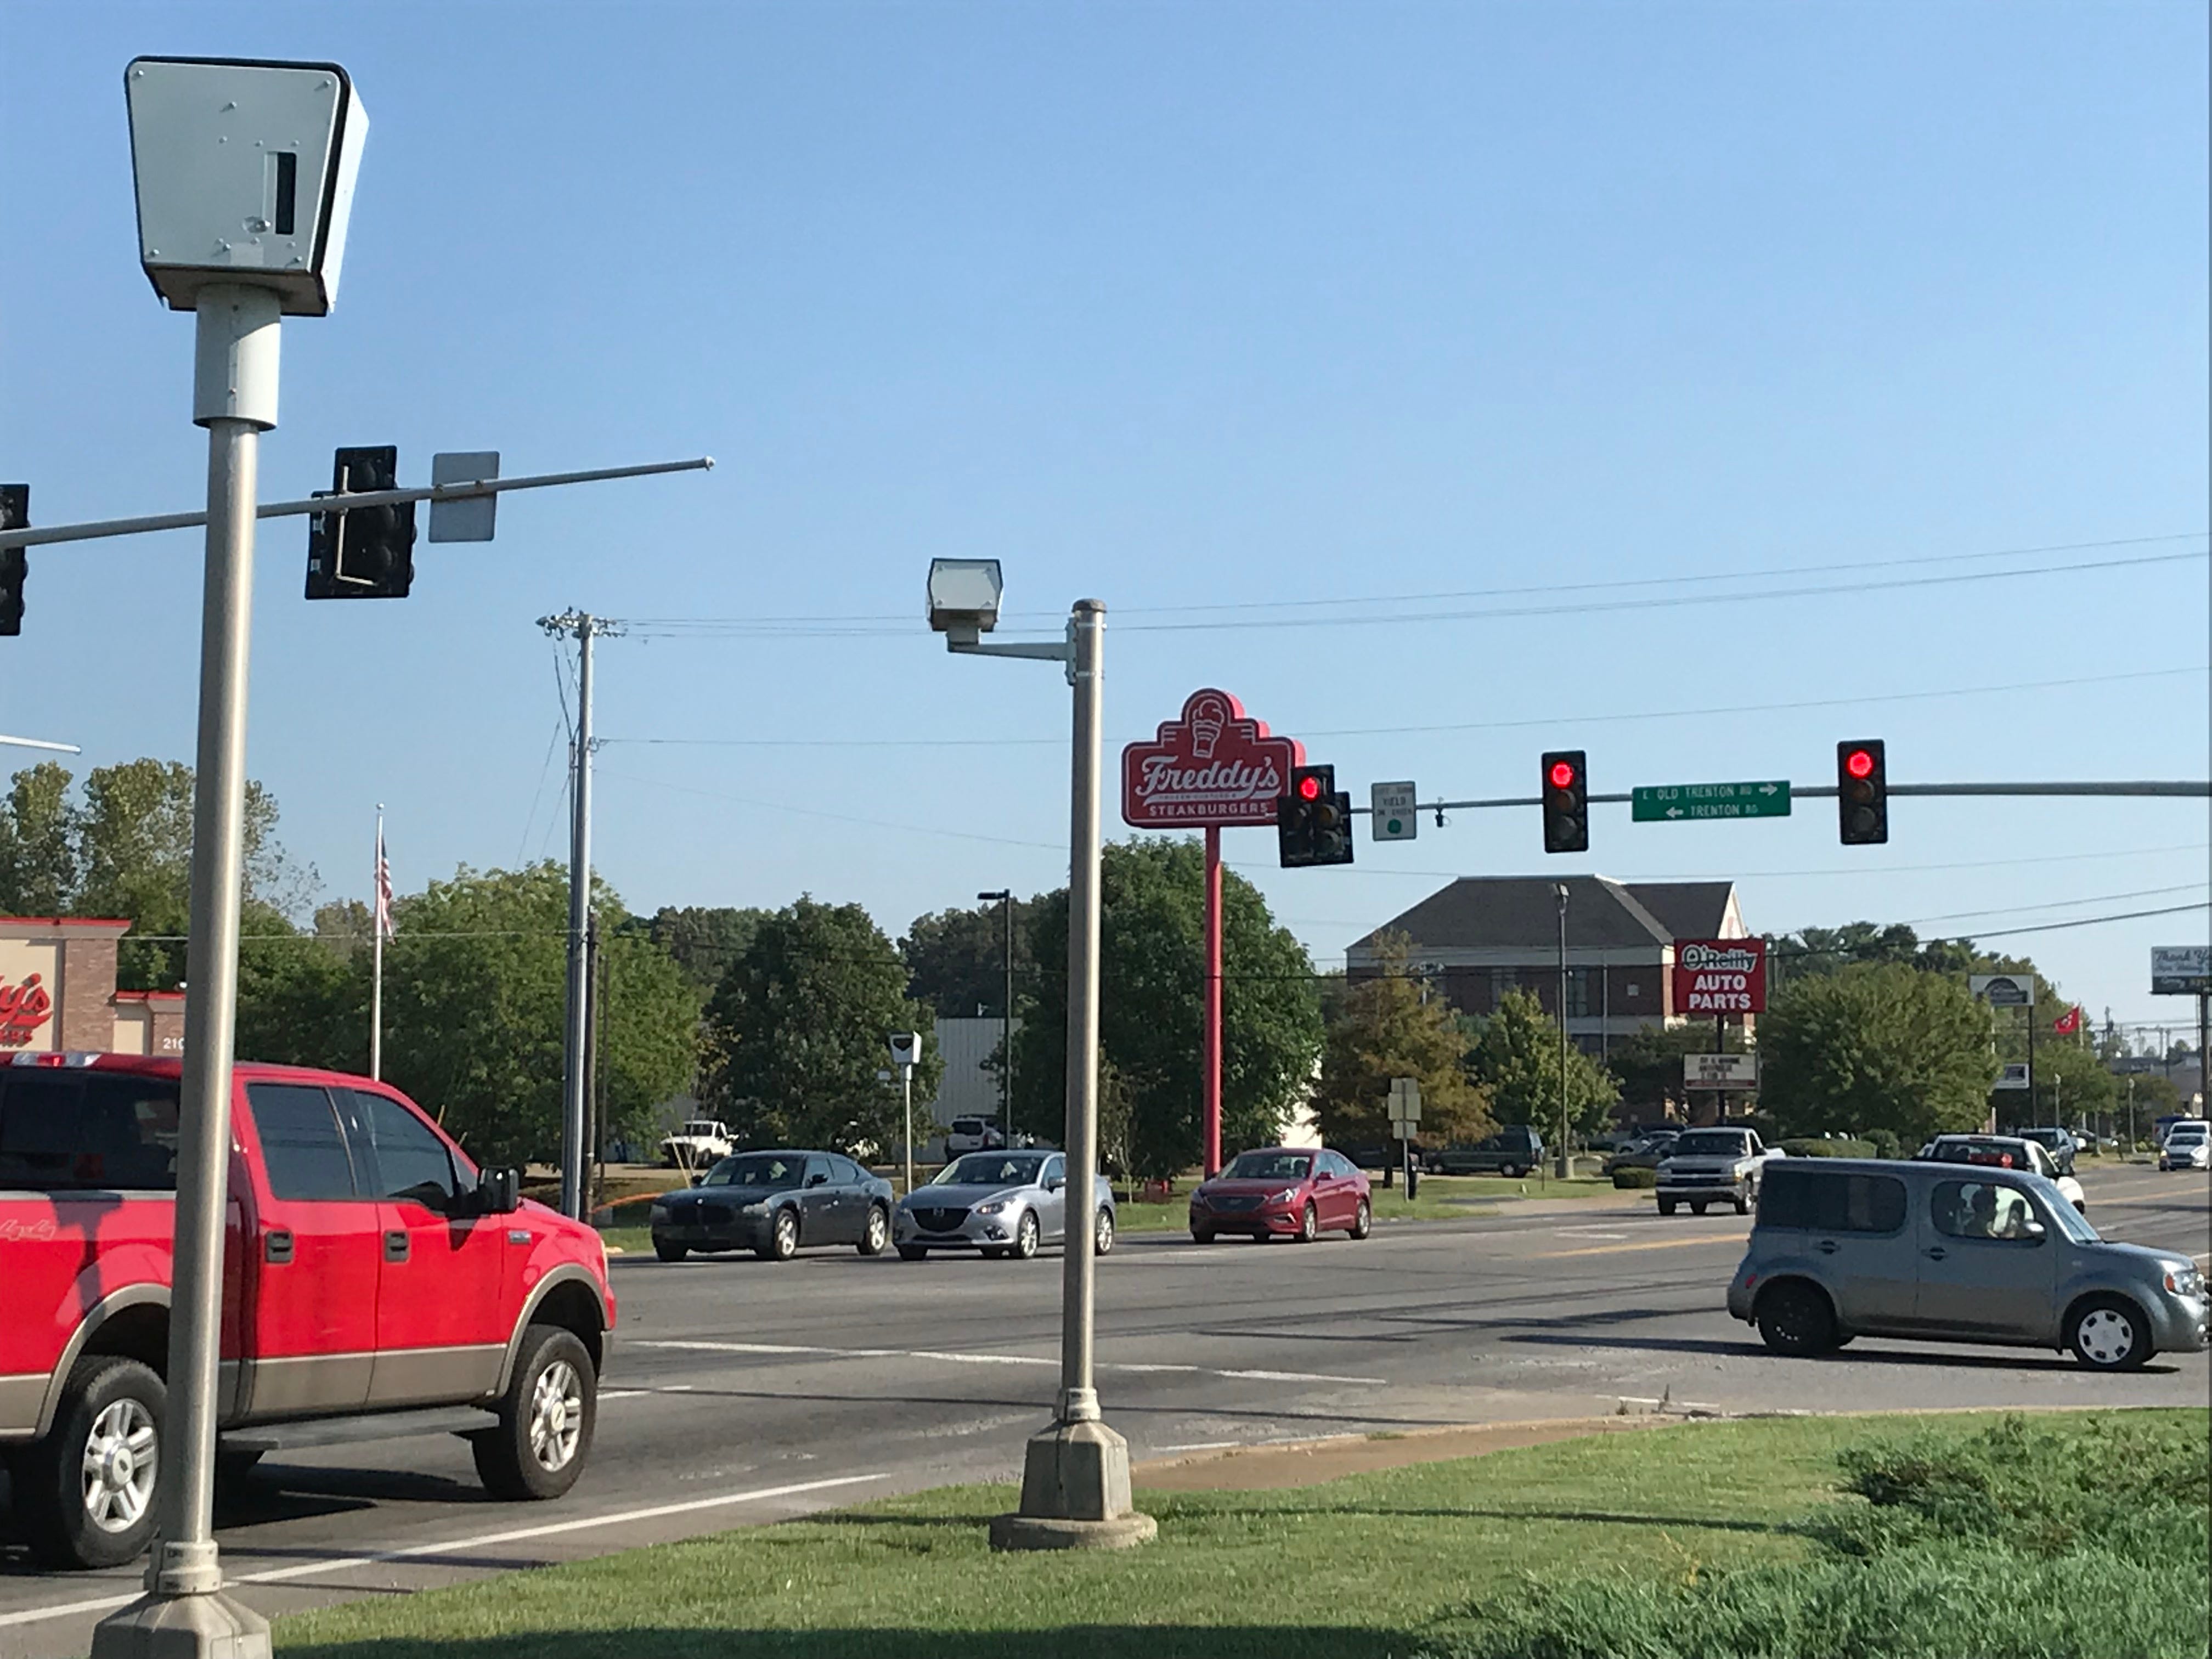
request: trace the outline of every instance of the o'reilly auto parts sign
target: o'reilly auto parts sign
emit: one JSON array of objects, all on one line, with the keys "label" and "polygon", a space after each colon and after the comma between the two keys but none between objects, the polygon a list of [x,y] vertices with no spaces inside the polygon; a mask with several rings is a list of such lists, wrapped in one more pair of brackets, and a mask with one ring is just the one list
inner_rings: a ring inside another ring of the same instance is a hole
[{"label": "o'reilly auto parts sign", "polygon": [[1765,1012],[1766,975],[1765,940],[1762,938],[1729,939],[1675,940],[1673,1014],[1696,1016],[1760,1014]]},{"label": "o'reilly auto parts sign", "polygon": [[2153,947],[2151,953],[2151,990],[2154,994],[2202,994],[2212,990],[2212,946],[2196,945],[2175,947]]}]

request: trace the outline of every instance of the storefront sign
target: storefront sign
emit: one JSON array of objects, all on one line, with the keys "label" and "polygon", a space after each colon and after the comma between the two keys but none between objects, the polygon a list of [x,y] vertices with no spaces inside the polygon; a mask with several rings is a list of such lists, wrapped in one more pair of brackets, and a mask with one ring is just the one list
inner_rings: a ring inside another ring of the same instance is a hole
[{"label": "storefront sign", "polygon": [[0,979],[0,1048],[21,1048],[31,1042],[52,1016],[52,1002],[38,974],[34,972],[15,985]]},{"label": "storefront sign", "polygon": [[1205,688],[1187,699],[1180,720],[1159,724],[1155,741],[1130,744],[1122,752],[1124,822],[1139,828],[1271,826],[1276,822],[1277,800],[1288,791],[1291,769],[1304,763],[1303,746],[1292,739],[1271,735],[1264,723],[1249,718],[1238,700],[1224,691]]},{"label": "storefront sign", "polygon": [[1674,1013],[1691,1016],[1765,1013],[1766,989],[1765,940],[1762,938],[1675,941]]}]

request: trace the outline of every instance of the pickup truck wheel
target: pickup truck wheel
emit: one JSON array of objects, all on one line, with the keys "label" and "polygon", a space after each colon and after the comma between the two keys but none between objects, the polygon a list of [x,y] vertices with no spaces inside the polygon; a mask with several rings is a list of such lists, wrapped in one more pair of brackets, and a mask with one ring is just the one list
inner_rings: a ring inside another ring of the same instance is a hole
[{"label": "pickup truck wheel", "polygon": [[873,1256],[882,1253],[889,1240],[890,1224],[887,1213],[881,1205],[872,1205],[861,1237],[857,1245],[858,1252],[864,1256]]},{"label": "pickup truck wheel", "polygon": [[148,1365],[118,1356],[96,1356],[81,1360],[72,1371],[50,1437],[21,1454],[15,1466],[15,1504],[33,1559],[44,1566],[65,1568],[108,1568],[129,1563],[147,1550],[153,1534],[160,1436],[167,1409],[164,1382]]},{"label": "pickup truck wheel", "polygon": [[1692,1200],[1691,1209],[1693,1215],[1703,1216],[1708,1212],[1708,1201],[1702,1200]]},{"label": "pickup truck wheel", "polygon": [[498,1407],[498,1426],[471,1437],[472,1452],[480,1479],[491,1496],[508,1502],[557,1498],[572,1488],[589,1454],[596,1419],[596,1376],[588,1351],[574,1332],[551,1325],[532,1325],[526,1329],[514,1375]]},{"label": "pickup truck wheel", "polygon": [[1809,1357],[1828,1352],[1838,1346],[1835,1316],[1826,1295],[1807,1284],[1784,1282],[1771,1288],[1759,1297],[1756,1310],[1756,1322],[1763,1340],[1771,1351],[1792,1357]]},{"label": "pickup truck wheel", "polygon": [[1753,1200],[1749,1194],[1739,1194],[1734,1200],[1734,1210],[1738,1215],[1747,1214],[1751,1212]]},{"label": "pickup truck wheel", "polygon": [[1527,1173],[1518,1166],[1508,1164],[1501,1166],[1501,1173],[1505,1179],[1519,1179]]},{"label": "pickup truck wheel", "polygon": [[653,1247],[657,1259],[665,1263],[680,1262],[685,1259],[689,1253],[688,1247],[682,1244],[655,1240]]},{"label": "pickup truck wheel", "polygon": [[1676,1212],[1677,1200],[1672,1198],[1662,1196],[1657,1200],[1658,1212],[1662,1216],[1672,1216]]},{"label": "pickup truck wheel", "polygon": [[1209,1230],[1193,1228],[1190,1232],[1194,1243],[1203,1245],[1210,1244],[1214,1241],[1216,1235]]}]

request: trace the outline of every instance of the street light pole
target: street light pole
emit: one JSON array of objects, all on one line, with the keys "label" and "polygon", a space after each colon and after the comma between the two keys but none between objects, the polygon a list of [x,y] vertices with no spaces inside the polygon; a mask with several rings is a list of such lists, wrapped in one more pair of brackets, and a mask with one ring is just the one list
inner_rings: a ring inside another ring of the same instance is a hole
[{"label": "street light pole", "polygon": [[1564,882],[1554,884],[1558,914],[1559,1016],[1559,1091],[1560,1121],[1560,1137],[1554,1173],[1563,1180],[1570,1176],[1571,1166],[1568,1150],[1567,1060],[1567,920],[1570,889]]}]

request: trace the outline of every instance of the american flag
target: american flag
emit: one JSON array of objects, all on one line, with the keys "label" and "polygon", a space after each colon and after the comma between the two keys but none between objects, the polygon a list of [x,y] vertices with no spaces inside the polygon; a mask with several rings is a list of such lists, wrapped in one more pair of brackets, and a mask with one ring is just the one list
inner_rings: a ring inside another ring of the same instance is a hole
[{"label": "american flag", "polygon": [[380,934],[387,939],[397,937],[392,911],[393,894],[380,823],[376,844],[374,925]]}]

